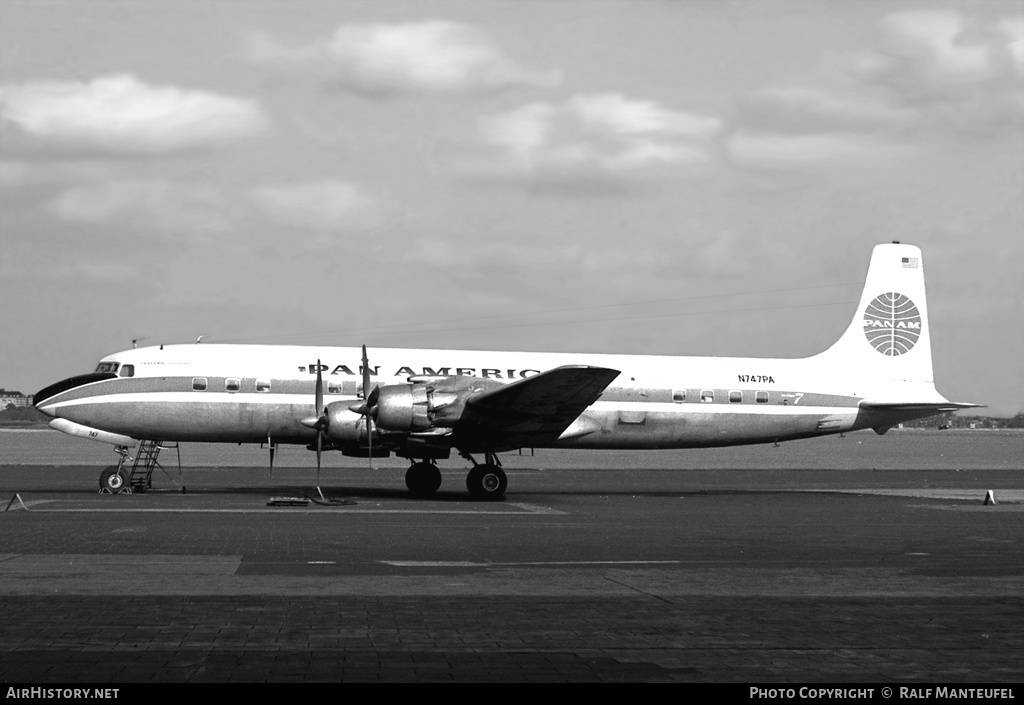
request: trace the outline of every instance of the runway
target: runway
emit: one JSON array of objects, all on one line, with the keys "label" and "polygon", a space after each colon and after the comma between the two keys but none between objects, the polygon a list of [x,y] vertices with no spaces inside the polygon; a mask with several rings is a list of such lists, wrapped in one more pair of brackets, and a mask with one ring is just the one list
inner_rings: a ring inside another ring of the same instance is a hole
[{"label": "runway", "polygon": [[[965,469],[933,457],[931,469],[832,468],[814,444],[822,469],[808,470],[796,456],[769,469],[737,466],[689,469],[665,457],[627,467],[596,454],[508,460],[509,492],[503,503],[472,502],[464,490],[462,468],[446,467],[440,495],[427,502],[406,497],[399,464],[372,470],[358,464],[322,475],[317,493],[309,467],[264,468],[190,467],[154,478],[154,492],[116,496],[96,494],[97,467],[16,464],[0,468],[5,511],[0,518],[0,678],[6,683],[287,682],[855,682],[1016,683],[1024,660],[1023,472],[1019,466],[1021,437],[978,454],[992,459]],[[314,498],[302,506],[270,506],[271,499]],[[982,503],[990,489],[999,503]]]}]

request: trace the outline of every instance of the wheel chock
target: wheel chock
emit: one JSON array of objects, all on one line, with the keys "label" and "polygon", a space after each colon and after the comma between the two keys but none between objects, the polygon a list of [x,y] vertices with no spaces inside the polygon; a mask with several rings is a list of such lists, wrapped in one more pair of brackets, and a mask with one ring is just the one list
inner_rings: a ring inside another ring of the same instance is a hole
[{"label": "wheel chock", "polygon": [[[7,506],[5,512],[11,510],[12,505],[17,501],[21,508],[28,511],[28,507],[24,503],[20,495],[16,493]],[[15,507],[16,511],[19,507]]]},{"label": "wheel chock", "polygon": [[115,492],[113,492],[105,487],[101,488],[98,492],[98,494],[108,494],[112,495],[129,494],[133,494],[133,489],[129,486],[125,486]]},{"label": "wheel chock", "polygon": [[307,506],[309,502],[309,499],[304,497],[273,497],[267,502],[267,506]]},{"label": "wheel chock", "polygon": [[984,505],[996,505],[997,503],[996,499],[992,490],[988,490],[984,501]]}]

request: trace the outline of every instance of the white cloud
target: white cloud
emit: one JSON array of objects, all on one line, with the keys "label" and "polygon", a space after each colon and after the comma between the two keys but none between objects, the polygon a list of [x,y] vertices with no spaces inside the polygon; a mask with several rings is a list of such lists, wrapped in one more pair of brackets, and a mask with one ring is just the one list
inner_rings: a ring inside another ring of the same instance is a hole
[{"label": "white cloud", "polygon": [[68,188],[48,203],[47,209],[56,217],[67,222],[101,225],[113,225],[120,224],[189,236],[207,233],[220,233],[230,230],[231,226],[224,214],[226,209],[224,199],[218,190],[211,186],[198,184],[181,184],[160,180],[138,180],[124,179]]},{"label": "white cloud", "polygon": [[944,84],[958,84],[989,80],[1006,74],[1006,59],[1010,57],[1009,42],[991,28],[972,22],[955,10],[920,10],[889,14],[882,22],[880,43],[873,68],[904,86],[916,83],[919,88],[937,89]]},{"label": "white cloud", "polygon": [[602,93],[600,94],[578,95],[570,100],[568,106],[581,122],[598,130],[621,135],[678,135],[703,138],[715,135],[721,123],[715,118],[667,110],[650,101],[629,99],[617,93]]},{"label": "white cloud", "polygon": [[720,121],[712,117],[665,109],[654,102],[630,99],[616,93],[576,95],[562,105],[540,102],[525,105],[507,113],[480,117],[479,126],[482,141],[499,152],[498,171],[529,178],[619,178],[657,167],[676,167],[706,162],[709,158],[709,143],[720,128]]},{"label": "white cloud", "polygon": [[255,102],[204,91],[183,89],[172,86],[149,86],[129,74],[97,78],[89,83],[42,81],[3,86],[0,90],[0,124],[4,125],[5,149],[33,151],[50,148],[65,151],[85,150],[119,154],[154,155],[185,149],[207,148],[254,136],[268,129],[269,121]]},{"label": "white cloud", "polygon": [[867,87],[886,87],[885,99],[895,105],[909,105],[920,111],[923,121],[936,127],[964,131],[992,131],[1011,123],[1024,121],[1024,16],[1006,17],[995,21],[973,19],[954,10],[922,10],[889,14],[882,22],[877,50],[860,57],[857,68]]},{"label": "white cloud", "polygon": [[1011,57],[1015,78],[1024,79],[1024,16],[1005,18],[997,24],[1007,42],[1006,48]]},{"label": "white cloud", "polygon": [[1003,135],[1024,126],[1024,17],[977,21],[954,10],[918,10],[888,14],[880,21],[874,49],[847,58],[849,81],[832,81],[824,88],[796,85],[765,87],[742,100],[724,147],[733,164],[758,168],[806,170],[833,165],[849,166],[905,158],[928,140],[942,135],[983,137]]},{"label": "white cloud", "polygon": [[338,84],[360,92],[376,95],[403,93],[454,94],[493,91],[518,86],[550,87],[560,83],[559,73],[552,71],[533,71],[522,68],[495,46],[484,33],[468,25],[447,21],[434,20],[399,24],[350,24],[339,27],[330,39],[295,48],[284,46],[265,34],[255,34],[251,40],[252,57],[256,64],[295,69],[325,82]]},{"label": "white cloud", "polygon": [[375,227],[381,223],[382,217],[377,201],[356,184],[344,181],[326,180],[289,185],[279,185],[258,187],[250,190],[250,201],[260,212],[281,224],[291,228],[343,232]]},{"label": "white cloud", "polygon": [[120,257],[116,259],[97,262],[90,262],[82,260],[66,263],[57,263],[52,266],[40,268],[35,274],[37,278],[56,282],[78,281],[83,280],[97,282],[122,283],[129,279],[134,279],[140,276],[139,267]]},{"label": "white cloud", "polygon": [[759,129],[788,133],[897,131],[913,126],[917,120],[917,112],[904,106],[894,106],[873,97],[849,92],[837,92],[837,88],[826,90],[804,86],[774,86],[759,90],[742,101],[739,110],[739,120],[745,124],[756,124]]},{"label": "white cloud", "polygon": [[69,223],[132,227],[136,232],[155,231],[189,237],[198,237],[235,231],[237,221],[244,219],[260,233],[260,227],[249,220],[255,214],[271,220],[277,226],[328,233],[360,231],[380,225],[384,218],[379,202],[354,183],[330,180],[293,184],[254,187],[238,194],[232,194],[213,184],[176,182],[156,179],[115,179],[66,188],[44,206],[56,218]]},{"label": "white cloud", "polygon": [[60,161],[10,160],[0,159],[0,186],[6,190],[5,196],[28,189],[46,189],[48,193],[53,193],[47,189],[85,182],[92,182],[109,178],[110,172],[106,165],[88,161]]},{"label": "white cloud", "polygon": [[838,163],[848,167],[854,164],[873,164],[908,154],[909,148],[880,140],[874,136],[852,133],[808,134],[795,134],[766,131],[740,130],[731,135],[726,143],[726,153],[733,164],[744,167],[766,169],[798,169]]}]

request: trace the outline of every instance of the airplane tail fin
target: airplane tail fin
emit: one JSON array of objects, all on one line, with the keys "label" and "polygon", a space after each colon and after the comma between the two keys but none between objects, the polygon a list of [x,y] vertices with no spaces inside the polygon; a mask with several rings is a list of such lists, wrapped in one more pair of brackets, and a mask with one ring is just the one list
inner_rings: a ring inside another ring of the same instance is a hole
[{"label": "airplane tail fin", "polygon": [[826,351],[812,358],[832,375],[840,375],[851,384],[851,393],[864,399],[863,407],[929,407],[937,411],[976,405],[949,402],[935,390],[922,251],[914,245],[893,243],[879,245],[874,248],[856,315],[842,337]]}]

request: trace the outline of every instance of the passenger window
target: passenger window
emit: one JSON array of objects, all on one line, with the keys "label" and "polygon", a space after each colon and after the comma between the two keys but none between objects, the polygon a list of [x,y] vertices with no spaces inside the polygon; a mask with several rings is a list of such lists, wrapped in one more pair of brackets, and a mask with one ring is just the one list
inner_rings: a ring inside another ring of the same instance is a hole
[{"label": "passenger window", "polygon": [[225,378],[225,387],[226,391],[231,392],[236,392],[240,390],[240,378]]},{"label": "passenger window", "polygon": [[673,390],[672,396],[673,402],[682,403],[686,401],[686,389],[682,390]]},{"label": "passenger window", "polygon": [[742,391],[738,390],[731,390],[729,393],[729,401],[732,403],[739,403],[743,401],[743,395]]},{"label": "passenger window", "polygon": [[134,377],[134,365],[126,364],[120,367],[120,373],[119,373],[121,377]]},{"label": "passenger window", "polygon": [[261,393],[270,392],[271,387],[271,383],[269,379],[257,379],[255,383],[255,387],[256,391]]},{"label": "passenger window", "polygon": [[710,403],[714,401],[714,394],[713,390],[706,390],[701,390],[700,396],[701,402]]},{"label": "passenger window", "polygon": [[207,388],[207,378],[202,377],[192,378],[192,389],[196,391],[205,391]]},{"label": "passenger window", "polygon": [[756,403],[768,403],[769,399],[769,395],[768,392],[762,391],[757,391],[755,397]]},{"label": "passenger window", "polygon": [[339,394],[343,393],[342,385],[343,384],[339,382],[329,381],[328,386],[328,394]]}]

